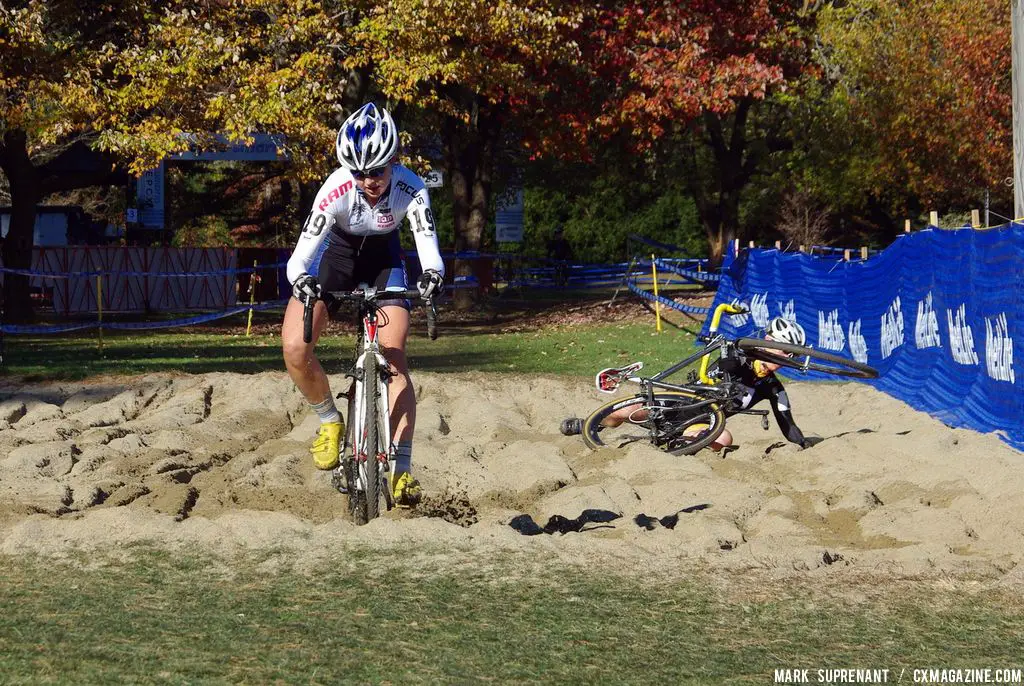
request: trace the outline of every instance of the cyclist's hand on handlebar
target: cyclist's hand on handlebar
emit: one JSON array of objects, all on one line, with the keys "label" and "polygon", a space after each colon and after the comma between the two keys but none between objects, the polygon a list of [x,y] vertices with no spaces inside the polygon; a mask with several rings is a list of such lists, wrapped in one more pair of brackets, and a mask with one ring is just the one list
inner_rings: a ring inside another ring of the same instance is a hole
[{"label": "cyclist's hand on handlebar", "polygon": [[425,299],[442,295],[444,285],[442,276],[438,271],[431,269],[427,269],[421,275],[417,287],[421,295]]},{"label": "cyclist's hand on handlebar", "polygon": [[321,297],[322,290],[320,284],[316,278],[308,274],[301,274],[293,284],[293,296],[305,306],[309,306]]}]

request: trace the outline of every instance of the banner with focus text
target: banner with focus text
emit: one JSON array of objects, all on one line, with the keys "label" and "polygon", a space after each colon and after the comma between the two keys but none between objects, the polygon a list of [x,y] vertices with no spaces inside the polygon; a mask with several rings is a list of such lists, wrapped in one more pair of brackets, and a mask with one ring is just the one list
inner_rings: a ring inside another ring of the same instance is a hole
[{"label": "banner with focus text", "polygon": [[780,316],[797,322],[804,328],[810,347],[844,355],[875,367],[881,375],[870,384],[949,425],[998,432],[1014,447],[1024,450],[1024,374],[1017,374],[1014,360],[1022,360],[1018,348],[1024,336],[1024,224],[1016,223],[993,229],[926,230],[900,236],[890,247],[865,261],[845,261],[766,249],[744,250],[725,264],[714,305],[724,302],[744,304],[750,313],[723,317],[720,331],[728,336],[761,336],[771,317]]}]

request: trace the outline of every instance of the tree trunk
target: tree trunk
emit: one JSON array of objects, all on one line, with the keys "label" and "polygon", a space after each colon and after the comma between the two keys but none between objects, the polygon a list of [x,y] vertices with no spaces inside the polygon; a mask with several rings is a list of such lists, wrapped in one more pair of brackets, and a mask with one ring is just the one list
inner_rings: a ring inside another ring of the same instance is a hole
[{"label": "tree trunk", "polygon": [[[7,237],[3,242],[2,255],[5,267],[29,270],[31,265],[36,207],[41,200],[53,193],[88,187],[128,183],[128,174],[115,168],[113,157],[91,150],[85,140],[76,141],[42,164],[35,164],[29,156],[26,131],[14,129],[5,132],[0,143],[0,167],[8,178],[12,202],[12,214]],[[26,322],[32,319],[32,311],[28,276],[5,274],[3,293],[5,320],[11,322]]]},{"label": "tree trunk", "polygon": [[710,188],[702,183],[705,174],[694,173],[689,176],[690,188],[708,239],[710,267],[717,268],[721,263],[729,244],[739,235],[739,208],[742,190],[750,181],[760,160],[759,155],[749,152],[747,142],[747,122],[753,101],[744,99],[739,102],[728,123],[731,127],[727,137],[722,118],[712,113],[705,113],[702,121],[705,143],[711,150],[714,160],[712,175],[714,186]]},{"label": "tree trunk", "polygon": [[[444,131],[447,165],[452,185],[456,252],[480,251],[485,228],[489,222],[489,211],[491,195],[494,154],[499,128],[495,115],[477,101],[469,126],[451,117],[445,119]],[[455,309],[465,310],[471,308],[475,300],[475,289],[463,288],[454,291]],[[454,277],[477,277],[478,273],[473,260],[457,258],[454,263]]]},{"label": "tree trunk", "polygon": [[[2,255],[4,267],[14,269],[29,269],[31,265],[36,206],[42,197],[42,189],[37,171],[29,159],[26,134],[16,129],[5,132],[3,142],[0,146],[0,165],[8,179],[11,194],[12,212],[7,235],[3,242]],[[5,273],[3,291],[4,321],[11,323],[28,323],[33,317],[30,295],[29,280],[28,276]]]}]

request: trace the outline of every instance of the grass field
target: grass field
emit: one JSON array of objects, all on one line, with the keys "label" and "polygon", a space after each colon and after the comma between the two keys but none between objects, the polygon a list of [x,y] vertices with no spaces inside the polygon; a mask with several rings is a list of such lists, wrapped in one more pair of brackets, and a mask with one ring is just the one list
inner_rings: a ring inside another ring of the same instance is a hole
[{"label": "grass field", "polygon": [[[420,321],[414,321],[408,346],[411,369],[436,372],[489,371],[591,375],[601,368],[641,360],[658,369],[691,352],[698,321],[687,321],[684,328],[666,325],[660,334],[655,332],[653,317],[642,319],[632,316],[622,321],[607,321],[611,316],[574,323],[549,316],[550,325],[536,326],[529,313],[518,313],[494,322],[484,317],[453,319],[454,314],[442,313],[441,335],[435,342],[426,338]],[[284,371],[279,334],[280,314],[260,313],[252,336],[245,337],[245,315],[207,326],[133,332],[105,331],[101,339],[96,331],[42,336],[7,336],[5,342],[5,372],[33,380],[76,379],[111,373],[135,374],[164,371],[180,371],[190,373]],[[318,346],[318,354],[330,371],[341,371],[352,357],[354,340],[350,327],[337,326]]]},{"label": "grass field", "polygon": [[573,568],[531,567],[521,559],[491,559],[487,567],[408,569],[395,555],[356,550],[345,551],[344,563],[311,577],[290,571],[262,573],[255,558],[235,564],[229,577],[204,558],[177,557],[155,550],[138,550],[133,563],[83,570],[76,565],[28,560],[6,561],[0,591],[0,683],[524,683],[771,683],[776,669],[890,669],[893,683],[902,670],[931,667],[1021,667],[1020,645],[1024,645],[1024,614],[1019,594],[964,593],[964,588],[897,583],[881,589],[867,582],[846,584],[840,597],[813,586],[743,582],[727,590],[701,575],[646,579]]}]

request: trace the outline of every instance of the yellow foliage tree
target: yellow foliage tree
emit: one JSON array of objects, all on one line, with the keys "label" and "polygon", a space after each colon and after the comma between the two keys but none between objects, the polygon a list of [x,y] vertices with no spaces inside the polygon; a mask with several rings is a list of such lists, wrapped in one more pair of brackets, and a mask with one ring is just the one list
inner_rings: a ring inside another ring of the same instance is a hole
[{"label": "yellow foliage tree", "polygon": [[[478,251],[488,221],[497,150],[502,137],[511,127],[526,120],[549,125],[552,130],[557,124],[559,112],[545,110],[545,97],[562,86],[552,74],[579,61],[579,47],[570,37],[585,19],[587,3],[551,0],[383,0],[374,4],[357,27],[354,39],[358,49],[348,62],[355,67],[372,67],[375,83],[388,98],[415,108],[435,122],[453,192],[456,251]],[[469,262],[456,261],[456,276],[468,275],[473,271]],[[463,296],[458,304],[467,305]]]},{"label": "yellow foliage tree", "polygon": [[[258,131],[284,133],[298,171],[308,177],[322,169],[331,150],[336,113],[365,93],[365,78],[343,65],[350,50],[344,35],[361,19],[361,2],[324,4],[303,0],[226,0],[198,5],[183,1],[110,0],[104,3],[70,3],[47,0],[29,0],[0,4],[0,167],[10,183],[13,207],[9,233],[2,250],[7,267],[26,268],[30,265],[35,205],[50,193],[109,182],[115,159],[135,173],[150,168],[170,153],[213,144],[213,135],[221,133],[236,141]],[[5,279],[5,309],[9,321],[30,317],[27,278]]]},{"label": "yellow foliage tree", "polygon": [[998,187],[1012,172],[1011,26],[1008,3],[1001,0],[854,0],[825,8],[819,23],[824,60],[840,88],[836,96],[848,110],[862,150],[857,153],[865,187],[880,197],[891,196],[889,189],[898,189],[899,199],[909,194],[930,206],[961,202],[976,196],[978,189]]},{"label": "yellow foliage tree", "polygon": [[[103,75],[95,67],[100,47],[139,20],[146,8],[129,3],[71,9],[56,3],[35,0],[0,5],[0,126],[0,166],[10,186],[12,206],[11,217],[2,252],[5,267],[24,270],[30,267],[36,203],[51,193],[108,182],[112,179],[112,161],[89,153],[93,130],[92,123],[102,105],[97,86]],[[27,276],[8,274],[4,280],[4,310],[7,321],[24,321],[31,316]]]}]

